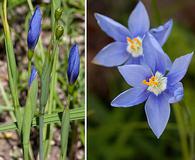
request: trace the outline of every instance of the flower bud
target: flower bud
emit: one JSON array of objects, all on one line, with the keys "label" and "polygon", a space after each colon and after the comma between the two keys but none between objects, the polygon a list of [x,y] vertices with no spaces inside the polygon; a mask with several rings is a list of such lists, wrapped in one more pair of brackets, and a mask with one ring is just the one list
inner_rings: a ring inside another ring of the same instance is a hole
[{"label": "flower bud", "polygon": [[64,31],[64,30],[63,26],[59,25],[58,25],[56,29],[56,33],[55,33],[57,41],[58,40],[59,40],[62,35],[63,35]]},{"label": "flower bud", "polygon": [[37,71],[35,67],[33,66],[31,70],[31,74],[28,82],[28,84],[30,87],[33,81],[36,77],[37,75]]},{"label": "flower bud", "polygon": [[58,21],[61,17],[63,11],[62,8],[57,8],[55,11],[55,20]]},{"label": "flower bud", "polygon": [[42,16],[41,11],[39,6],[37,6],[35,10],[33,15],[30,20],[29,25],[28,35],[27,39],[28,47],[30,50],[34,50],[34,48],[35,48],[39,38],[41,30],[41,26]]},{"label": "flower bud", "polygon": [[77,79],[79,74],[80,62],[79,49],[77,44],[74,44],[71,49],[70,52],[68,60],[68,68],[67,73],[69,84],[73,84]]}]

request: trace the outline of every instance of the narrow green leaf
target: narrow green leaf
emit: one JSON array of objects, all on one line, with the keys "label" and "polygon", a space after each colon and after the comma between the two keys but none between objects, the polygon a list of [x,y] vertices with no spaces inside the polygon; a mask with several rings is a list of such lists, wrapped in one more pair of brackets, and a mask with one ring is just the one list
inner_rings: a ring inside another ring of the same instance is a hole
[{"label": "narrow green leaf", "polygon": [[24,159],[27,160],[28,160],[29,156],[28,154],[29,152],[29,140],[31,127],[32,119],[33,119],[36,106],[37,99],[38,87],[38,80],[36,79],[34,79],[29,89],[28,95],[25,108],[24,111],[23,121],[22,132],[23,139],[22,144],[23,142]]},{"label": "narrow green leaf", "polygon": [[62,119],[61,132],[61,149],[60,160],[65,160],[66,158],[67,151],[68,139],[69,134],[70,120],[70,116],[69,109],[68,107],[66,108],[65,109],[63,113]]},{"label": "narrow green leaf", "polygon": [[[83,107],[81,108],[71,109],[70,112],[70,121],[79,120],[81,120],[85,118],[85,108]],[[64,112],[56,112],[58,113],[49,114],[44,116],[44,124],[58,123],[61,122],[62,114]],[[17,128],[16,122],[11,122],[13,123],[7,123],[0,125],[0,132],[11,131],[16,130]],[[35,117],[32,122],[32,126],[37,126],[39,125],[38,121],[39,123],[39,117]]]}]

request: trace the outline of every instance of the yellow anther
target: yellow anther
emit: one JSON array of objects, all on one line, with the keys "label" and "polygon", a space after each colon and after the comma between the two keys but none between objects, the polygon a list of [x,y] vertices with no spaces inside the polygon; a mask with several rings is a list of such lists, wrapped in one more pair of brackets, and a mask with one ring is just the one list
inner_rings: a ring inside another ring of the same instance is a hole
[{"label": "yellow anther", "polygon": [[145,80],[143,80],[142,83],[149,86],[149,82],[148,82]]},{"label": "yellow anther", "polygon": [[140,47],[141,45],[141,43],[139,39],[138,38],[134,38],[134,42],[135,40],[137,42]]},{"label": "yellow anther", "polygon": [[132,44],[131,47],[131,49],[136,49],[136,48],[134,44]]},{"label": "yellow anther", "polygon": [[132,39],[128,37],[127,36],[127,41],[132,44],[134,43]]},{"label": "yellow anther", "polygon": [[145,80],[142,81],[142,83],[148,86],[156,86],[160,83],[156,80],[158,79],[154,76],[152,76],[149,80],[149,82],[148,82]]}]

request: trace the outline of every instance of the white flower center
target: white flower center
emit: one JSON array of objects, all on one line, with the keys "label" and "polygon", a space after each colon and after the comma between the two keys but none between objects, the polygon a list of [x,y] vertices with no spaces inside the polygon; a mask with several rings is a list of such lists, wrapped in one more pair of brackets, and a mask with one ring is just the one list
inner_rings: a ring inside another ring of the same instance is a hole
[{"label": "white flower center", "polygon": [[151,77],[148,82],[145,80],[143,80],[143,84],[147,85],[148,86],[147,90],[154,93],[156,96],[157,94],[157,96],[165,90],[167,86],[167,77],[163,77],[163,75],[159,72],[157,71],[154,76]]},{"label": "white flower center", "polygon": [[128,45],[127,48],[127,52],[128,52],[134,57],[138,57],[142,55],[143,55],[142,40],[140,37],[135,37],[137,38],[132,39],[128,37],[127,36],[127,41]]}]

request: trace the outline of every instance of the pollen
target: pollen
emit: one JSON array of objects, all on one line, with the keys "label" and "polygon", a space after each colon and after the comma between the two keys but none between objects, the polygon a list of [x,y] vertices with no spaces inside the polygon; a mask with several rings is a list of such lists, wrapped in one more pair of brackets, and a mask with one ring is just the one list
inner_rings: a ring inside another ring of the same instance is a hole
[{"label": "pollen", "polygon": [[147,82],[147,80],[143,80],[142,83],[147,86],[148,86],[147,90],[154,93],[154,94],[158,96],[161,93],[166,90],[167,84],[167,77],[164,77],[161,73],[157,71],[155,74],[156,75],[151,76]]},{"label": "pollen", "polygon": [[142,83],[148,86],[156,86],[160,83],[156,80],[158,79],[154,76],[152,76],[149,80],[148,82],[145,80],[142,81]]},{"label": "pollen", "polygon": [[127,37],[127,45],[128,43],[127,47],[127,51],[134,57],[138,57],[142,55],[143,55],[142,40],[140,37],[136,37],[132,39],[129,37]]}]

